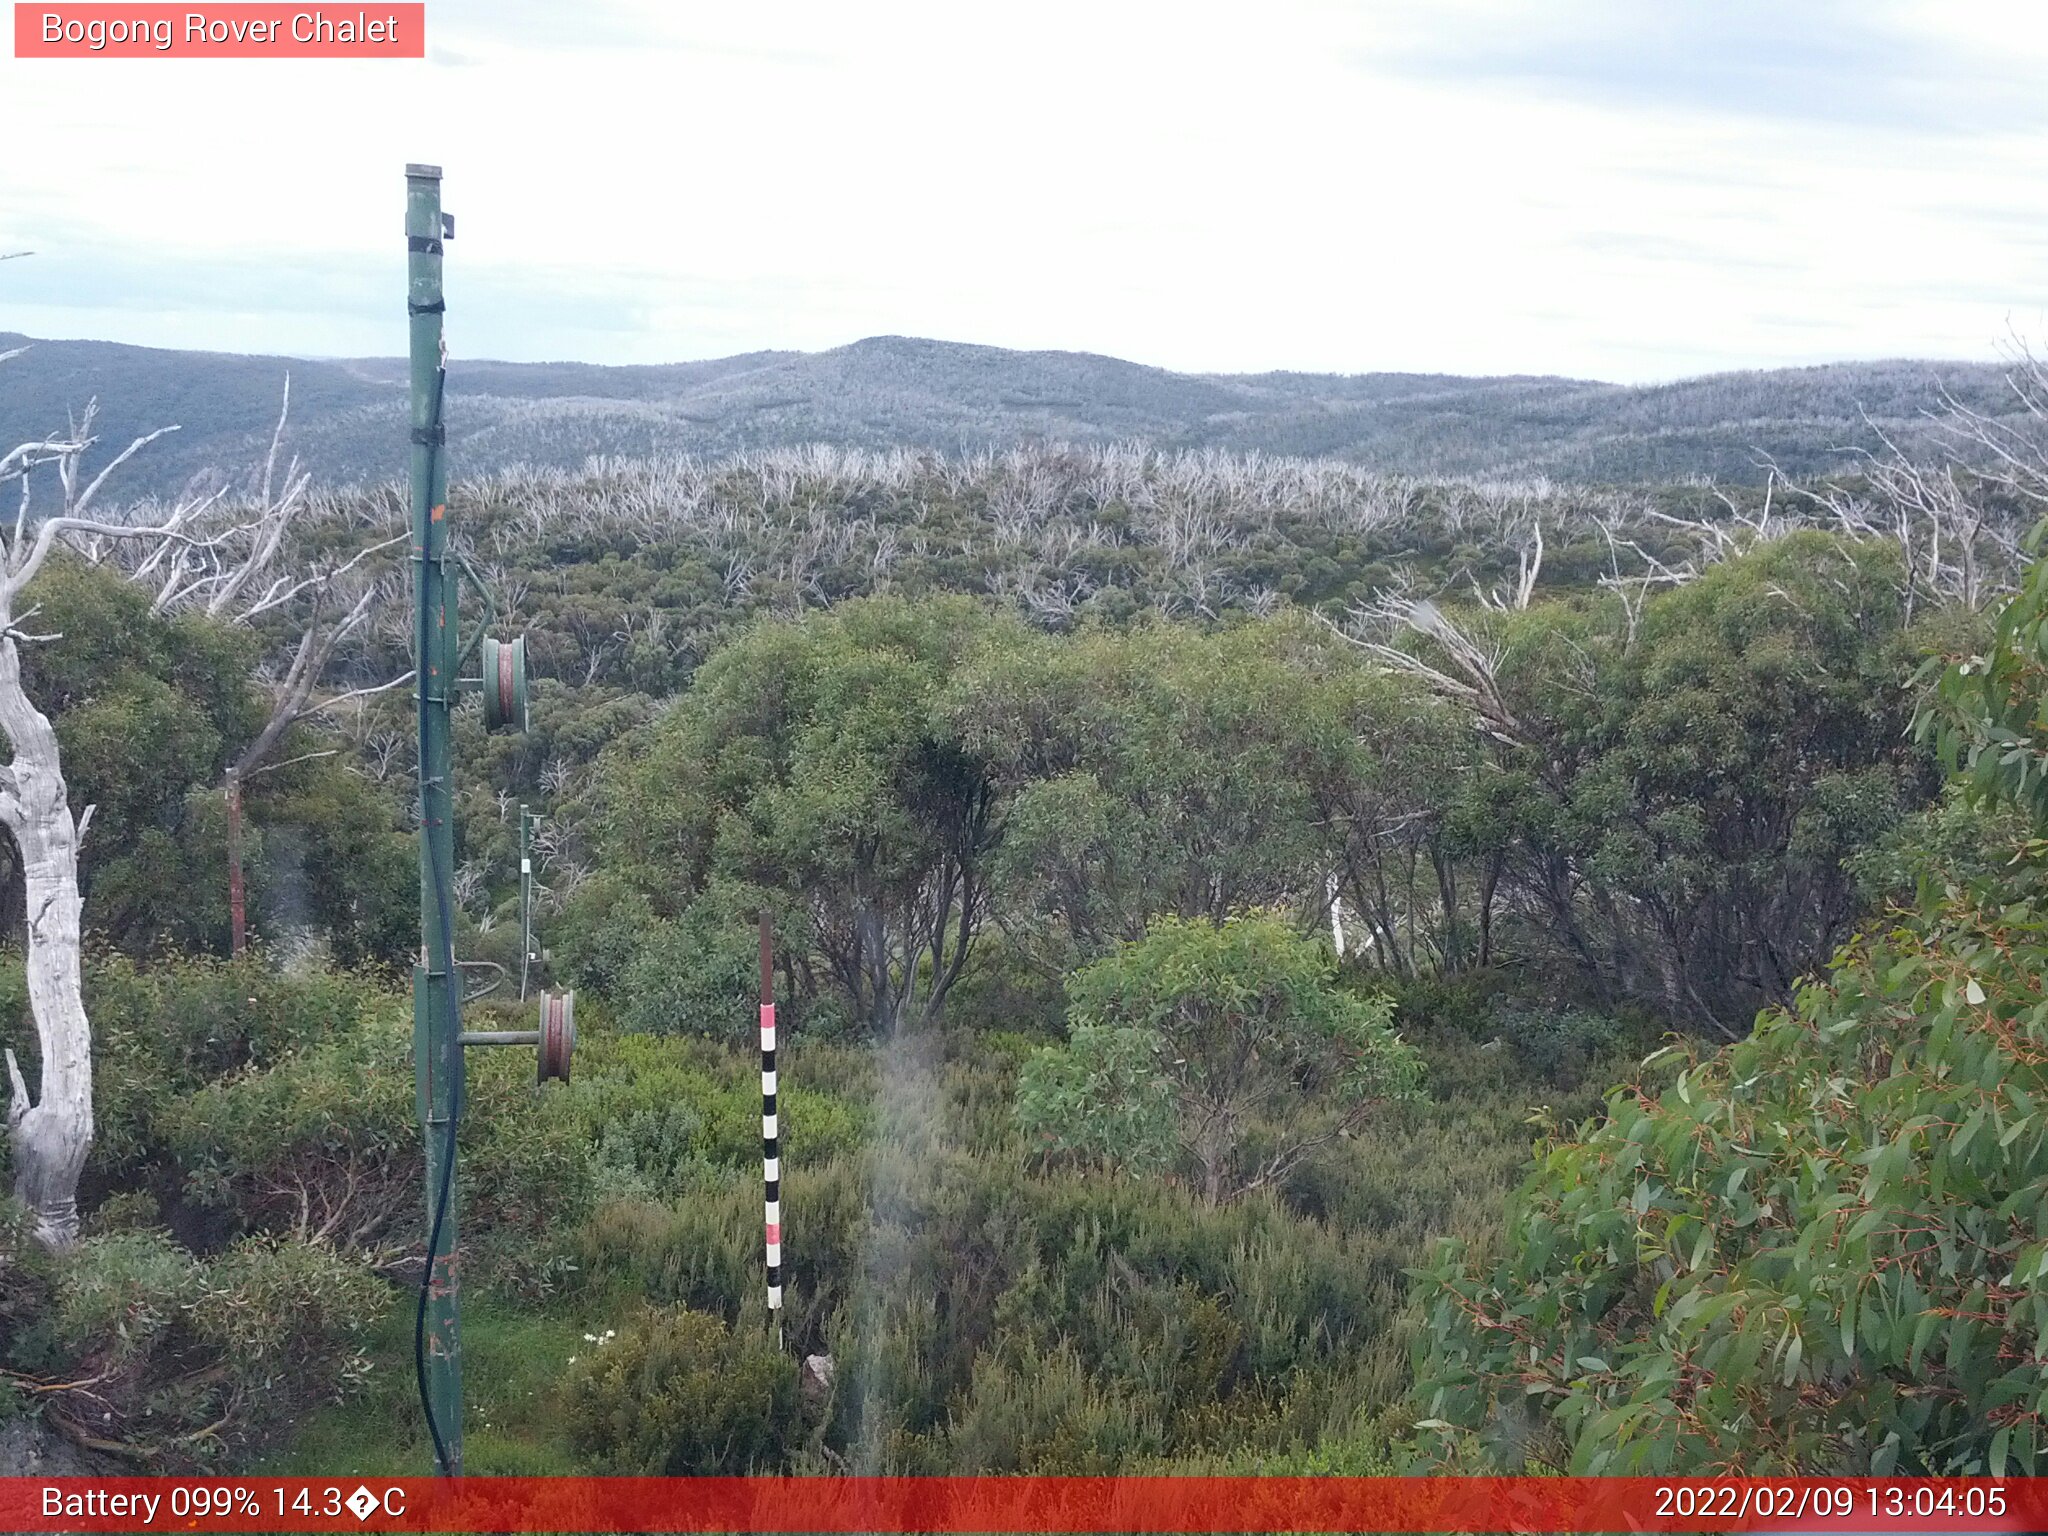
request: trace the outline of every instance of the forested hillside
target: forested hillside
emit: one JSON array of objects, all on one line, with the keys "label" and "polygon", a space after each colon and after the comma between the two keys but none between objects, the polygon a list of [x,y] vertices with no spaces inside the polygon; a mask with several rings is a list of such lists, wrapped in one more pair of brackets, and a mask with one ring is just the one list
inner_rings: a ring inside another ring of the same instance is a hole
[{"label": "forested hillside", "polygon": [[[521,466],[579,470],[590,457],[709,455],[820,443],[841,447],[975,452],[1032,443],[1115,443],[1338,458],[1381,473],[1647,484],[1707,476],[1729,483],[1760,484],[1766,459],[1799,476],[1838,470],[1848,450],[1879,451],[1885,438],[1918,450],[1944,388],[1972,407],[2006,413],[2015,407],[2000,366],[1899,360],[1720,375],[1640,388],[1560,378],[1365,374],[1188,375],[1084,353],[1017,351],[899,337],[877,337],[817,354],[767,352],[657,367],[453,362],[447,411],[451,445],[472,474]],[[399,360],[308,360],[165,351],[97,342],[43,340],[0,371],[0,437],[12,444],[56,429],[65,407],[98,396],[107,445],[173,423],[182,430],[133,468],[130,487],[168,493],[259,458],[285,374],[292,374],[298,450],[323,484],[378,483],[397,473],[405,372]],[[29,342],[0,332],[0,352]]]},{"label": "forested hillside", "polygon": [[[536,1092],[524,1053],[475,1053],[462,1150],[472,1472],[1387,1470],[1403,1467],[1961,1471],[2032,1462],[2041,1410],[2038,1060],[2039,570],[2022,544],[2044,487],[2038,422],[2023,401],[1947,423],[1954,454],[1730,487],[1394,478],[1353,463],[1202,448],[794,449],[485,473],[479,452],[448,501],[479,613],[531,636],[532,731],[489,735],[474,705],[457,716],[457,953],[518,971],[518,807],[540,811],[542,982],[579,989],[575,1074]],[[304,487],[279,461],[221,500],[143,499],[119,515],[177,535],[135,542],[86,526],[59,542],[4,642],[61,746],[73,807],[95,806],[80,852],[97,1122],[73,1242],[37,1241],[38,1211],[0,1204],[0,1412],[116,1465],[420,1471],[410,1312],[425,1240],[409,1039],[418,891],[402,504],[390,488]],[[778,935],[788,1341],[765,1332],[755,950],[760,913]],[[1442,381],[1182,380],[1068,359],[1132,412],[1194,411],[1248,393],[1397,416]],[[1606,421],[1603,455],[1658,436],[1656,392],[1498,380],[1444,389]],[[326,453],[319,390],[385,389],[374,367],[295,376],[291,445]],[[1777,386],[1766,377],[1682,387],[1731,434]],[[0,1041],[38,1068],[20,960],[0,968]],[[1776,398],[1804,421],[1848,409],[1822,375]],[[900,344],[828,354],[849,399]],[[230,803],[253,941],[232,955]],[[526,1021],[503,989],[468,1006],[472,1029]],[[738,362],[705,388],[817,364],[788,358]]]}]

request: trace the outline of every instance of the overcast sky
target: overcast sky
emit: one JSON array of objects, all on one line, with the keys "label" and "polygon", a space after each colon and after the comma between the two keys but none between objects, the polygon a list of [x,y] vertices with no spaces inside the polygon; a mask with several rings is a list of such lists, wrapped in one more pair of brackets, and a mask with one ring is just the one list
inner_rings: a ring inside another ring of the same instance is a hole
[{"label": "overcast sky", "polygon": [[0,264],[0,330],[236,351],[388,356],[403,351],[403,163],[441,162],[459,237],[449,248],[450,349],[458,356],[658,363],[764,348],[819,349],[885,333],[1100,352],[1180,369],[1559,373],[1637,382],[1730,368],[1887,356],[1992,358],[2009,330],[2039,340],[2048,326],[2048,8],[2035,0],[1333,0],[713,4],[655,0],[429,0],[427,61],[0,60],[0,251],[33,247],[36,257]]}]

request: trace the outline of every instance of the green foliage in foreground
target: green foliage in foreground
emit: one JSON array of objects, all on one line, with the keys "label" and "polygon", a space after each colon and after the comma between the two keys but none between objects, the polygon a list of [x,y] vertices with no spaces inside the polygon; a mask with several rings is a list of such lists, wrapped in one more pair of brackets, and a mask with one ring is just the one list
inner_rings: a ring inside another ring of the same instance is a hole
[{"label": "green foliage in foreground", "polygon": [[[2038,827],[2048,828],[2048,702],[2048,560],[2036,558],[2027,567],[2021,590],[2001,608],[1989,642],[1970,653],[1931,659],[1926,670],[1934,682],[1933,695],[1916,726],[1920,736],[1936,741],[1950,770],[1957,771],[1970,799],[1977,804],[2003,804],[2021,808]],[[2038,551],[2048,523],[2029,537],[2029,547]]]},{"label": "green foliage in foreground", "polygon": [[156,1228],[107,1228],[62,1255],[46,1255],[34,1244],[25,1208],[0,1199],[0,1323],[0,1420],[35,1406],[75,1440],[174,1461],[197,1461],[273,1441],[318,1404],[346,1393],[365,1371],[364,1336],[391,1300],[387,1287],[329,1246],[252,1236],[203,1261]]},{"label": "green foliage in foreground", "polygon": [[[830,1353],[839,1369],[830,1391],[789,1399],[787,1366],[762,1354],[757,1058],[690,1037],[616,1033],[593,1002],[574,1084],[534,1091],[528,1062],[507,1051],[474,1061],[463,1170],[473,1467],[508,1474],[658,1468],[949,1471],[1243,1470],[1278,1456],[1293,1466],[1382,1467],[1407,1376],[1406,1265],[1432,1237],[1450,1232],[1487,1251],[1502,1195],[1527,1151],[1531,1097],[1591,1106],[1574,1074],[1544,1076],[1513,1046],[1483,1049],[1482,1004],[1447,994],[1401,1020],[1431,1055],[1437,1094],[1375,1114],[1267,1187],[1220,1206],[1164,1178],[1039,1164],[1016,1118],[1017,1079],[1035,1041],[993,1029],[907,1036],[879,1045],[796,1040],[784,1060],[789,1355]],[[51,1260],[15,1229],[0,1233],[0,1376],[8,1408],[147,1451],[155,1464],[370,1472],[426,1469],[411,1398],[410,1255],[417,1252],[421,1174],[403,1042],[403,996],[359,978],[241,963],[101,960],[90,977],[105,1023],[105,1147],[88,1188],[90,1236],[74,1255]],[[1276,965],[1332,1008],[1366,1005],[1253,921],[1218,943],[1283,946]],[[100,1374],[106,1406],[49,1387]],[[1293,1113],[1285,1098],[1252,1131],[1264,1137]]]},{"label": "green foliage in foreground", "polygon": [[1803,989],[1796,1008],[1765,1015],[1751,1039],[1707,1059],[1679,1050],[1649,1068],[1655,1080],[1616,1090],[1599,1122],[1547,1155],[1516,1203],[1507,1258],[1476,1273],[1448,1248],[1425,1271],[1419,1390],[1441,1455],[1470,1454],[1467,1430],[1511,1459],[1549,1447],[1578,1472],[1719,1470],[1962,1474],[2035,1468],[2048,1386],[2035,1343],[2048,1329],[2048,930],[2048,850],[2030,844],[2001,881],[1930,890],[1927,907],[1846,949],[1829,978]]},{"label": "green foliage in foreground", "polygon": [[[172,965],[144,966],[120,954],[94,955],[85,968],[85,1001],[95,1032],[98,1102],[89,1178],[110,1188],[147,1188],[161,1170],[167,1119],[193,1094],[279,1065],[295,1053],[351,1034],[359,1021],[390,1003],[388,989],[366,978],[322,969],[286,974],[254,954],[237,961],[195,958]],[[18,960],[0,970],[0,1031],[25,1044],[33,1038]]]},{"label": "green foliage in foreground", "polygon": [[1951,666],[1924,723],[1965,771],[1954,803],[1917,821],[1894,856],[1864,861],[1875,874],[1918,874],[1918,898],[1885,927],[1858,935],[1788,1008],[1766,1011],[1749,1038],[1710,1058],[1676,1047],[1645,1062],[1645,1078],[1610,1094],[1605,1113],[1546,1154],[1513,1204],[1506,1255],[1489,1266],[1444,1245],[1421,1274],[1417,1393],[1429,1450],[1443,1463],[1554,1461],[1590,1473],[1701,1471],[1964,1474],[2038,1470],[2048,1427],[2048,877],[2047,800],[2031,735],[2042,719],[2040,650],[2048,585],[2038,565],[2001,617],[1992,651]]},{"label": "green foliage in foreground", "polygon": [[[138,964],[112,955],[88,966],[86,994],[100,1031],[99,1126],[84,1186],[90,1236],[72,1253],[46,1258],[17,1223],[0,1230],[0,1385],[74,1436],[132,1448],[165,1464],[236,1460],[287,1435],[295,1418],[361,1384],[367,1331],[395,1299],[391,1283],[422,1239],[422,1167],[404,997],[365,979],[315,970],[282,974],[259,958]],[[587,1212],[598,1174],[580,1118],[534,1093],[531,1064],[504,1053],[472,1062],[462,1192],[471,1273],[529,1296],[555,1283],[549,1232]],[[0,1007],[15,1015],[23,1007],[18,969],[0,971]]]},{"label": "green foliage in foreground", "polygon": [[681,1476],[758,1470],[779,1465],[797,1426],[797,1363],[754,1328],[736,1332],[715,1316],[684,1309],[649,1309],[620,1330],[608,1330],[572,1368],[565,1389],[575,1446],[592,1464],[619,1473]]},{"label": "green foliage in foreground", "polygon": [[[838,1367],[829,1393],[729,1393],[715,1372],[754,1381],[762,1329],[758,1144],[745,1141],[759,1107],[750,1054],[679,1037],[611,1036],[596,1015],[573,1091],[543,1096],[553,1113],[583,1127],[609,1198],[540,1241],[560,1254],[544,1304],[507,1265],[478,1273],[468,1297],[472,1460],[478,1471],[594,1471],[678,1465],[808,1471],[1386,1470],[1393,1411],[1407,1385],[1406,1263],[1434,1234],[1457,1233],[1482,1251],[1492,1243],[1501,1195],[1527,1152],[1530,1095],[1558,1097],[1575,1113],[1590,1107],[1587,1093],[1537,1075],[1507,1049],[1483,1050],[1448,1008],[1403,1019],[1425,1037],[1440,1095],[1378,1116],[1298,1167],[1283,1185],[1219,1207],[1159,1179],[1034,1166],[1013,1107],[1020,1040],[961,1032],[883,1047],[795,1043],[784,1065],[788,1138],[783,1210],[789,1235],[788,1359],[829,1352]],[[388,1320],[373,1333],[363,1391],[315,1415],[276,1466],[312,1473],[426,1467],[410,1396],[410,1331]],[[680,1133],[651,1114],[663,1104],[688,1120]]]}]

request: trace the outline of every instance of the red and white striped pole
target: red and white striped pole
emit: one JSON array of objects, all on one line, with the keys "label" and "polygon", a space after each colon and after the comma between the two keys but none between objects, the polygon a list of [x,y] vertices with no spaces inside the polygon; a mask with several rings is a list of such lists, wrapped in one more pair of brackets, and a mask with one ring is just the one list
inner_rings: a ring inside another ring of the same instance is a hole
[{"label": "red and white striped pole", "polygon": [[765,1247],[767,1302],[778,1349],[782,1347],[781,1305],[782,1297],[779,1132],[777,1101],[776,1030],[772,972],[772,939],[770,919],[765,911],[759,916],[761,1073],[765,1211]]}]

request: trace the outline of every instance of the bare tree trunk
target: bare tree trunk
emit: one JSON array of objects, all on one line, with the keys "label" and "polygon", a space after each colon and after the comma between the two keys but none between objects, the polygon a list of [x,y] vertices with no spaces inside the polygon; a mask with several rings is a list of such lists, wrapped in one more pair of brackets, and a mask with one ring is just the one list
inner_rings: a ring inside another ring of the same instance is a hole
[{"label": "bare tree trunk", "polygon": [[77,853],[86,818],[71,817],[54,728],[23,692],[17,643],[11,631],[0,634],[0,726],[14,752],[0,787],[0,816],[19,848],[26,888],[26,978],[40,1052],[40,1092],[33,1104],[14,1052],[7,1051],[10,1092],[8,1122],[18,1195],[35,1214],[38,1238],[53,1249],[70,1245],[78,1235],[77,1187],[93,1135],[90,1034],[82,997],[80,908]]},{"label": "bare tree trunk", "polygon": [[1485,864],[1479,899],[1479,945],[1477,962],[1481,969],[1491,964],[1493,913],[1497,887],[1502,871],[1503,857],[1496,852],[1488,855]]}]

